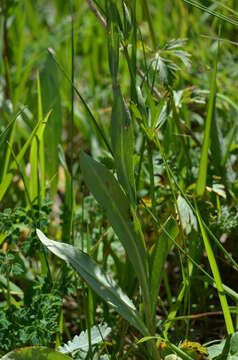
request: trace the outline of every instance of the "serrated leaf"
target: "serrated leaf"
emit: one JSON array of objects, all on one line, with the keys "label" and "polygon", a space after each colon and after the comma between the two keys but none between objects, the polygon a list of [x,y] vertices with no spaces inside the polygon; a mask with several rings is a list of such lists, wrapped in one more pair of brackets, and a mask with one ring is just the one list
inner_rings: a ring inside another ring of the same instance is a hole
[{"label": "serrated leaf", "polygon": [[[87,352],[89,348],[88,335],[87,329],[86,331],[81,331],[80,335],[75,335],[72,341],[68,341],[66,345],[65,343],[64,345],[59,347],[58,349],[61,353],[68,354],[81,350]],[[112,329],[105,324],[103,325],[93,326],[90,331],[91,343],[92,346],[101,342],[102,341],[104,341],[111,331],[111,330]]]}]

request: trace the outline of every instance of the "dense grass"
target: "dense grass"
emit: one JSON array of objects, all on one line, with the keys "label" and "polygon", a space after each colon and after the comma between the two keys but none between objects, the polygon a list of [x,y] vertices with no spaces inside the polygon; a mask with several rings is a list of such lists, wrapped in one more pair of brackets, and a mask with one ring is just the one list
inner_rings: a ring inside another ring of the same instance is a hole
[{"label": "dense grass", "polygon": [[236,1],[155,0],[35,1],[1,0],[0,37],[0,115],[0,356],[23,346],[41,346],[23,351],[22,359],[33,359],[36,353],[56,359],[64,356],[43,347],[57,350],[74,359],[235,359],[237,355],[238,295],[236,282],[238,266],[237,259],[238,202],[237,47],[238,7]]}]

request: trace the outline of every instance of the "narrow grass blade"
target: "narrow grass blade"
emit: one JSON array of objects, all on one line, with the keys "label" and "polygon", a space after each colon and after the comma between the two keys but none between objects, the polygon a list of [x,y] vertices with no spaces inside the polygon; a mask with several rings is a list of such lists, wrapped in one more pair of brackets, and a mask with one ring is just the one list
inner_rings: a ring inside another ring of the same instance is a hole
[{"label": "narrow grass blade", "polygon": [[221,304],[222,309],[225,321],[228,334],[233,334],[234,330],[231,315],[222,283],[218,266],[208,237],[202,222],[198,208],[196,207],[196,212],[203,239],[208,258],[211,269],[213,274]]},{"label": "narrow grass blade", "polygon": [[[13,143],[14,134],[15,130],[15,125],[18,115],[19,117],[19,112],[14,119],[12,119],[1,133],[0,136],[0,144],[1,148],[0,161],[3,165],[1,169],[0,167],[0,179],[2,180],[4,177],[6,175],[9,164],[10,156],[10,148],[9,150],[10,143]],[[9,132],[10,132],[10,139],[7,145],[6,140],[6,139]],[[11,133],[10,131],[11,129]],[[3,147],[2,145],[3,143]]]},{"label": "narrow grass blade", "polygon": [[199,173],[197,181],[196,189],[197,193],[199,196],[203,195],[205,190],[207,177],[208,155],[209,148],[210,144],[210,135],[212,120],[214,115],[214,111],[216,99],[216,78],[217,68],[218,52],[217,50],[216,60],[215,58],[214,64],[211,85],[210,94],[208,107],[208,111],[206,119],[204,135],[204,139],[203,141],[201,158],[200,160]]},{"label": "narrow grass blade", "polygon": [[[175,247],[179,249],[188,260],[202,273],[203,273],[207,281],[215,288],[216,288],[216,284],[212,276],[203,269],[203,267],[198,264],[189,254],[189,253],[182,248],[175,239],[173,239],[167,231],[162,224],[163,231],[167,234],[168,238],[172,241]],[[237,302],[238,302],[238,293],[223,283],[222,285],[225,293],[232,299]],[[158,221],[153,215],[149,208],[145,207],[145,208],[148,213],[152,218],[159,226]],[[186,196],[180,187],[179,188],[182,194],[186,199],[186,200],[190,207],[194,210],[191,204]],[[207,231],[210,231],[209,230],[208,226],[207,228],[205,224],[203,221],[203,225]],[[209,236],[210,234],[212,237],[212,232],[209,232]]]},{"label": "narrow grass blade", "polygon": [[28,139],[19,153],[16,158],[17,162],[13,160],[9,167],[9,169],[6,175],[0,184],[0,201],[1,201],[11,182],[15,172],[17,170],[17,166],[22,160],[26,152],[30,146],[34,137],[37,133],[37,132],[41,132],[42,127],[44,127],[47,122],[51,112],[49,112],[41,123],[38,122],[30,135]]},{"label": "narrow grass blade", "polygon": [[213,122],[212,120],[211,133],[211,153],[213,161],[214,164],[218,175],[224,177],[224,171],[222,171],[221,167],[222,161],[224,154],[224,145],[223,138],[219,122],[218,123],[218,118],[215,110],[214,109]]},{"label": "narrow grass blade", "polygon": [[[40,176],[40,192],[42,197],[45,198],[45,153],[44,148],[45,150],[44,141],[44,129],[39,139],[39,156]],[[42,100],[41,91],[40,76],[38,71],[37,76],[37,91],[38,111],[38,120],[40,123],[43,119],[43,113]]]},{"label": "narrow grass blade", "polygon": [[37,229],[37,234],[42,243],[53,253],[65,261],[72,266],[95,292],[105,301],[110,305],[114,307],[119,314],[142,333],[148,335],[148,331],[142,320],[136,310],[135,306],[116,284],[111,277],[102,270],[87,254],[72,246],[71,245],[55,241],[48,239],[41,231]]},{"label": "narrow grass blade", "polygon": [[72,186],[72,181],[70,172],[67,166],[67,165],[63,150],[61,146],[59,146],[59,158],[60,162],[63,167],[65,175],[65,193],[63,206],[62,213],[62,217],[63,221],[62,226],[62,237],[63,241],[67,242],[70,240],[72,231],[73,215],[74,201],[72,205],[72,192],[71,194]]},{"label": "narrow grass blade", "polygon": [[67,74],[64,69],[57,61],[52,53],[52,52],[49,51],[49,53],[55,63],[63,74],[67,81],[72,85],[75,92],[82,103],[85,110],[91,123],[92,123],[96,130],[99,136],[103,141],[109,152],[112,154],[112,151],[111,146],[107,138],[106,132],[105,131],[100,125],[97,121],[90,108],[85,100],[74,84],[72,84],[71,80]]},{"label": "narrow grass blade", "polygon": [[6,154],[4,158],[3,170],[2,175],[2,181],[4,180],[7,174],[9,166],[11,155],[11,151],[13,144],[15,135],[16,127],[16,121],[14,121],[12,125],[11,132],[9,137],[8,146],[6,152]]},{"label": "narrow grass blade", "polygon": [[152,313],[154,317],[155,313],[159,291],[164,270],[165,262],[170,248],[172,244],[171,238],[175,239],[179,233],[176,221],[171,215],[167,220],[165,224],[163,225],[163,229],[158,241],[155,246],[151,255],[152,259],[151,269],[150,289],[151,297]]},{"label": "narrow grass blade", "polygon": [[167,338],[167,334],[170,327],[174,318],[175,318],[178,311],[181,305],[183,300],[186,287],[187,286],[183,283],[178,295],[176,301],[171,308],[168,316],[164,326],[163,333],[165,337],[166,338]]},{"label": "narrow grass blade", "polygon": [[226,149],[220,166],[225,167],[226,164],[229,156],[232,144],[235,138],[235,137],[237,130],[237,126],[236,122],[232,128],[229,133],[228,138]]},{"label": "narrow grass blade", "polygon": [[219,12],[215,11],[210,8],[205,6],[201,3],[195,0],[182,0],[186,3],[201,10],[210,14],[224,21],[233,25],[238,26],[238,21],[236,21],[236,20],[226,16]]},{"label": "narrow grass blade", "polygon": [[[29,186],[29,190],[31,201],[37,198],[38,194],[38,180],[39,176],[38,171],[38,161],[39,159],[40,171],[40,182],[42,186],[41,189],[41,193],[44,197],[44,187],[45,173],[44,168],[45,170],[44,157],[44,138],[43,138],[45,127],[45,123],[37,133],[36,137],[34,137],[31,144],[30,157],[30,168],[31,170]],[[39,72],[37,75],[37,83],[38,105],[38,122],[42,122],[43,118],[42,110],[41,95],[40,83]]]},{"label": "narrow grass blade", "polygon": [[40,73],[40,77],[41,91],[42,101],[43,117],[52,108],[52,114],[46,130],[44,135],[45,145],[45,150],[46,170],[48,178],[52,178],[54,175],[54,179],[51,183],[51,191],[53,198],[55,195],[57,190],[58,176],[58,168],[59,164],[58,153],[58,146],[61,140],[62,122],[61,104],[61,100],[59,88],[59,77],[58,70],[57,66],[51,56],[48,54],[46,61],[42,70]]}]

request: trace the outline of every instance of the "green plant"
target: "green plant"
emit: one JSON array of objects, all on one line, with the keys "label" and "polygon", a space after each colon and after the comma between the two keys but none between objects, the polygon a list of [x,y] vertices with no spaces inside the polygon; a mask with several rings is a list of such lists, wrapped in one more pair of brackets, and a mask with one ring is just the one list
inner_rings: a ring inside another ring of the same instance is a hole
[{"label": "green plant", "polygon": [[[227,337],[213,358],[236,357],[236,351],[230,352],[230,342],[236,342],[238,294],[235,290],[238,265],[236,260],[238,248],[236,243],[238,182],[237,177],[238,162],[237,91],[237,47],[235,32],[238,21],[238,8],[235,0],[217,1],[186,0],[182,1],[154,0],[72,0],[68,2],[61,0],[10,1],[2,0],[0,6],[0,203],[0,355],[17,347],[37,345],[48,347],[18,350],[24,356],[49,356],[60,356],[47,348],[71,348],[73,357],[92,359],[202,359],[207,357],[205,348],[201,344]],[[95,329],[109,330],[97,324],[108,324],[111,330],[109,343],[102,340]],[[67,263],[50,255],[46,247]]]}]

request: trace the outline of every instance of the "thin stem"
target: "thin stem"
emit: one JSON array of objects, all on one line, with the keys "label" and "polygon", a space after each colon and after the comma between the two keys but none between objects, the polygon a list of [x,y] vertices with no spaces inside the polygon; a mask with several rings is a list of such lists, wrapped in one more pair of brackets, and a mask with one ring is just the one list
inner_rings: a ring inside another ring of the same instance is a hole
[{"label": "thin stem", "polygon": [[96,5],[94,5],[92,0],[87,0],[87,2],[91,10],[95,15],[101,24],[104,28],[106,31],[107,27],[107,23],[106,21],[99,11],[95,6]]},{"label": "thin stem", "polygon": [[149,163],[149,167],[150,185],[150,195],[152,203],[152,211],[155,217],[156,215],[156,206],[155,191],[154,174],[153,157],[152,143],[148,140],[147,145],[148,157]]},{"label": "thin stem", "polygon": [[10,92],[9,73],[8,65],[9,63],[9,59],[8,40],[8,34],[7,19],[6,0],[2,0],[1,3],[1,5],[3,13],[3,61],[5,70],[4,73],[5,83],[4,94],[6,99],[9,99],[10,97]]},{"label": "thin stem", "polygon": [[68,75],[64,69],[58,62],[55,57],[52,51],[50,50],[48,50],[50,54],[60,70],[63,74],[68,82],[71,84],[74,90],[81,101],[88,115],[95,127],[98,133],[102,139],[105,145],[110,153],[113,154],[113,152],[110,144],[108,140],[106,134],[105,136],[104,130],[100,127],[86,102],[83,97],[79,92],[78,90],[72,82]]},{"label": "thin stem", "polygon": [[[74,148],[73,150],[74,129],[74,85],[73,87],[74,81],[74,21],[73,4],[73,0],[71,0],[70,4],[71,6],[71,131],[70,148],[70,162],[71,182],[70,188],[71,194],[70,193],[71,205],[71,210],[70,208],[71,214],[71,221],[73,216],[73,196],[74,192],[73,185],[73,156]],[[71,234],[69,234],[71,239],[71,243],[75,242],[74,241],[73,221],[72,220],[71,222]]]},{"label": "thin stem", "polygon": [[143,137],[143,138],[140,150],[140,158],[138,167],[138,171],[136,181],[136,188],[138,192],[139,189],[140,179],[142,166],[144,153],[145,147],[145,137]]},{"label": "thin stem", "polygon": [[149,0],[142,0],[142,4],[144,8],[146,19],[148,23],[150,33],[152,41],[153,46],[153,50],[157,49],[156,48],[156,43],[157,45],[155,33],[153,26],[152,19],[149,8],[148,1]]}]

